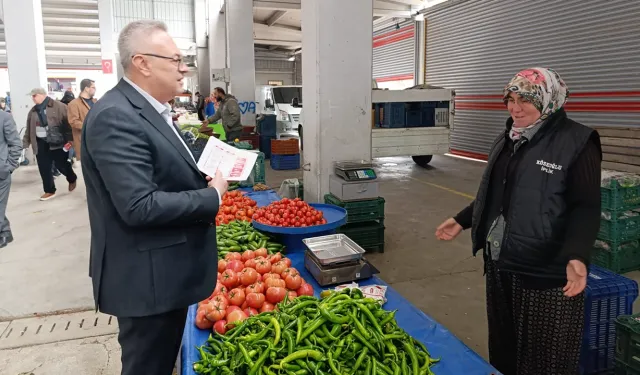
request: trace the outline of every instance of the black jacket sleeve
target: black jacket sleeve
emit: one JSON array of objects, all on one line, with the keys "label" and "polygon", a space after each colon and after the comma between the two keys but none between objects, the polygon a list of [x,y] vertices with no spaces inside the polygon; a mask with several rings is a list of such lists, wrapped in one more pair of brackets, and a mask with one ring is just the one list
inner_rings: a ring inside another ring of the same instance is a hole
[{"label": "black jacket sleeve", "polygon": [[138,120],[113,107],[104,110],[96,117],[92,126],[85,128],[85,142],[102,180],[119,215],[128,226],[155,226],[191,222],[199,220],[211,220],[217,213],[219,206],[219,198],[216,189],[210,188],[177,192],[160,191],[154,180],[154,163],[148,138],[141,127],[134,125]]},{"label": "black jacket sleeve", "polygon": [[567,203],[568,207],[567,226],[564,244],[559,255],[567,261],[574,260],[579,260],[588,265],[592,248],[599,230],[601,205],[600,194],[601,172],[601,152],[595,140],[590,140],[578,157],[568,172]]},{"label": "black jacket sleeve", "polygon": [[462,210],[455,216],[454,215],[454,220],[466,230],[467,229],[471,228],[472,224],[473,209],[474,207],[475,200]]}]

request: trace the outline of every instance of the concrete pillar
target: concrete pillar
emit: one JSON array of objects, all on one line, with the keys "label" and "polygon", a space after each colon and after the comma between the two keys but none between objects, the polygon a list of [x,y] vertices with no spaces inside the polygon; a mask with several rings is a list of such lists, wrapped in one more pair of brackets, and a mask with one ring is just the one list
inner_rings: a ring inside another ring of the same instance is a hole
[{"label": "concrete pillar", "polygon": [[224,5],[224,0],[209,0],[208,39],[208,45],[209,59],[208,63],[209,67],[208,77],[210,82],[210,92],[217,87],[221,87],[226,90],[228,89],[227,82],[221,81],[215,81],[212,79],[211,70],[218,70],[227,68],[227,49],[226,26],[226,18],[225,13],[221,13],[220,11]]},{"label": "concrete pillar", "polygon": [[302,18],[303,50],[302,59],[303,109],[304,175],[305,201],[319,201],[329,190],[329,178],[333,173],[334,161],[371,160],[371,115],[372,47],[371,43],[372,33],[373,1],[369,0],[302,0]]},{"label": "concrete pillar", "polygon": [[28,112],[34,104],[28,93],[34,88],[41,87],[47,90],[46,58],[45,53],[41,4],[41,0],[4,0],[3,5],[8,72],[10,87],[11,109],[19,131],[25,127]]},{"label": "concrete pillar", "polygon": [[96,97],[101,97],[105,93],[116,85],[118,81],[118,70],[121,69],[118,65],[120,65],[119,58],[117,54],[117,40],[118,36],[115,31],[113,15],[112,0],[98,0],[99,30],[100,34],[102,66],[103,72],[103,79],[99,86],[96,86]]},{"label": "concrete pillar", "polygon": [[198,86],[196,90],[207,96],[210,91],[210,82],[209,53],[207,37],[208,30],[207,9],[207,5],[205,0],[195,0],[194,5],[194,18],[196,49],[196,57],[198,77]]},{"label": "concrete pillar", "polygon": [[235,0],[226,2],[226,12],[227,38],[228,54],[227,58],[230,71],[230,79],[229,92],[238,99],[242,115],[242,125],[247,126],[255,125],[256,116],[255,89],[255,61],[253,27],[253,0]]}]

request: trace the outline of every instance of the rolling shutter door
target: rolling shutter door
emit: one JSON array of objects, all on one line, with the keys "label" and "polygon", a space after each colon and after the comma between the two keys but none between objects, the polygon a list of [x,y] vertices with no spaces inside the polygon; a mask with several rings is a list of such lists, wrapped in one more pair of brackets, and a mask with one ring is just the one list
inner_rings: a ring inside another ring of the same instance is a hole
[{"label": "rolling shutter door", "polygon": [[571,92],[566,108],[571,118],[589,126],[640,126],[640,75],[635,72],[640,63],[640,15],[640,3],[623,0],[600,1],[568,0],[563,1],[531,0],[524,9],[519,0],[481,0],[446,3],[427,12],[426,83],[456,90],[456,109],[455,124],[451,139],[451,151],[470,156],[486,156],[494,139],[504,127],[508,114],[501,100],[502,89],[516,72],[525,68],[538,66],[554,68],[564,78]]},{"label": "rolling shutter door", "polygon": [[374,32],[373,39],[373,78],[380,82],[385,81],[406,80],[413,79],[414,75],[415,61],[415,26],[413,20],[409,20],[386,27]]}]

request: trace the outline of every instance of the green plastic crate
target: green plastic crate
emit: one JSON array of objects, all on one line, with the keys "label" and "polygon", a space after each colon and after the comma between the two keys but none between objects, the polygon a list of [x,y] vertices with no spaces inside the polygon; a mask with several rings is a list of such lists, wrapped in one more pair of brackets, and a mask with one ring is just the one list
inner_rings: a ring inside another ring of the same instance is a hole
[{"label": "green plastic crate", "polygon": [[[615,320],[616,334],[616,374],[636,374],[640,375],[640,314],[620,316]],[[618,367],[622,367],[626,372],[618,372]]]},{"label": "green plastic crate", "polygon": [[608,186],[601,186],[601,206],[602,210],[611,211],[622,211],[640,207],[640,185],[634,185],[637,183],[633,181],[634,177],[632,176],[628,178],[630,186],[621,186],[626,183],[625,178],[621,178],[621,180],[611,179]]},{"label": "green plastic crate", "polygon": [[265,184],[266,182],[265,157],[264,153],[260,152],[256,152],[258,155],[256,162],[249,177],[246,181],[242,181],[240,184],[241,187],[251,187],[255,184],[260,183]]},{"label": "green plastic crate", "polygon": [[381,197],[372,200],[352,201],[344,202],[332,194],[327,194],[323,197],[326,204],[330,204],[342,207],[347,211],[347,223],[357,223],[385,219],[384,210],[385,200]]},{"label": "green plastic crate", "polygon": [[343,233],[368,252],[384,252],[384,220],[376,221],[364,223],[348,224],[343,226],[338,229],[338,233]]},{"label": "green plastic crate", "polygon": [[[622,212],[603,212],[603,214],[611,215],[609,219],[601,217],[599,230],[597,238],[603,240],[621,242],[635,240],[640,238],[640,214],[628,211]],[[636,215],[634,216],[625,216],[627,215]]]},{"label": "green plastic crate", "polygon": [[596,265],[610,270],[617,273],[624,273],[640,269],[640,241],[638,240],[623,243],[611,242],[601,240],[597,240],[592,251],[592,263]]}]

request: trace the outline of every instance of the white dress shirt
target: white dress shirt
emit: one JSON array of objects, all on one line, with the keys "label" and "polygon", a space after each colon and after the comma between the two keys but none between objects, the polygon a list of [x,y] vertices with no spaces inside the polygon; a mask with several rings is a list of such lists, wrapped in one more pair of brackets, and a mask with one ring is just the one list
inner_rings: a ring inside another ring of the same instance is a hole
[{"label": "white dress shirt", "polygon": [[[125,76],[124,75],[123,79],[145,98],[164,119],[169,127],[180,141],[188,152],[192,159],[197,164],[195,159],[191,151],[185,142],[183,138],[178,132],[177,128],[173,125],[173,121],[171,113],[171,106],[167,103],[161,103]],[[216,187],[219,198],[219,203],[222,204],[222,196]]]}]

